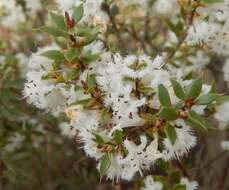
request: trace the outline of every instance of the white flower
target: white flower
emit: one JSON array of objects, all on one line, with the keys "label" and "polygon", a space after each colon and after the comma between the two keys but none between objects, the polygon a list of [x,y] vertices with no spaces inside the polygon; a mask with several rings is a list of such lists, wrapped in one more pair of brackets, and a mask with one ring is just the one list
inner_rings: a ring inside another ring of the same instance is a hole
[{"label": "white flower", "polygon": [[[189,71],[190,73],[190,71],[195,70],[201,71],[210,61],[209,57],[202,51],[200,50],[198,50],[195,55],[190,56],[186,59],[189,61],[194,64],[193,65],[192,67],[191,65],[191,69],[193,69]],[[185,67],[187,67],[186,65]],[[187,71],[186,73],[188,73]]]},{"label": "white flower", "polygon": [[[95,138],[93,134],[87,130],[82,130],[79,134],[79,135],[81,138],[81,142],[83,143],[82,147],[86,155],[91,157],[97,160],[101,159],[101,157],[105,154],[103,153],[99,150],[97,146],[99,145],[94,141]],[[100,135],[102,136],[101,133]]]},{"label": "white flower", "polygon": [[142,190],[162,190],[163,188],[163,186],[160,182],[154,181],[153,176],[147,176],[144,181],[144,183],[145,187],[143,188],[140,189]]},{"label": "white flower", "polygon": [[156,0],[155,6],[154,4],[155,10],[158,12],[156,13],[167,15],[172,16],[177,14],[179,9],[179,5],[178,5],[176,0],[158,0],[157,2]]},{"label": "white flower", "polygon": [[18,53],[14,56],[17,58],[19,67],[20,67],[21,76],[24,76],[26,73],[28,69],[28,64],[27,64],[29,60],[29,58],[24,54],[20,52],[21,53]]},{"label": "white flower", "polygon": [[157,150],[158,148],[158,140],[155,136],[155,140],[153,141],[147,146],[147,140],[146,136],[140,136],[141,144],[137,146],[134,142],[127,140],[124,141],[124,145],[128,152],[128,155],[124,158],[120,155],[113,155],[111,158],[111,164],[109,169],[108,170],[107,174],[107,178],[118,181],[121,178],[127,180],[131,180],[138,171],[142,176],[142,171],[150,168],[151,165],[158,159],[162,157],[162,154]]},{"label": "white flower", "polygon": [[0,22],[2,25],[3,26],[14,29],[20,24],[24,22],[25,22],[25,16],[23,12],[22,7],[15,2],[15,0],[1,0],[0,3],[0,12],[3,11],[3,15],[7,15],[6,16],[2,16],[0,15]]},{"label": "white flower", "polygon": [[48,71],[52,69],[52,66],[53,60],[47,58],[43,56],[41,56],[41,54],[47,51],[52,50],[59,50],[59,48],[55,45],[51,45],[53,46],[48,46],[37,49],[39,50],[35,53],[32,53],[32,54],[29,61],[29,68],[30,70],[41,71],[41,70],[44,71]]},{"label": "white flower", "polygon": [[18,133],[12,133],[14,134],[7,139],[8,141],[7,145],[5,146],[3,150],[7,152],[11,152],[15,150],[20,148],[22,144],[23,140],[24,142],[25,137],[22,135]]},{"label": "white flower", "polygon": [[141,143],[140,145],[137,145],[131,141],[127,140],[124,141],[124,145],[128,152],[128,154],[126,158],[124,158],[122,162],[123,162],[124,166],[128,168],[129,171],[134,173],[138,172],[142,175],[143,175],[142,171],[146,169],[146,170],[150,168],[151,165],[158,159],[162,157],[162,155],[158,150],[158,140],[156,137],[154,141],[152,141],[147,147],[147,140],[146,136],[142,136],[140,137]]},{"label": "white flower", "polygon": [[75,105],[77,106],[72,106],[66,109],[66,113],[67,115],[71,120],[71,125],[76,128],[76,129],[80,131],[83,129],[93,130],[97,129],[97,128],[99,124],[99,116],[97,111],[95,110],[88,110],[84,109],[82,105]]},{"label": "white flower", "polygon": [[107,172],[107,178],[117,182],[122,178],[122,175],[125,176],[129,175],[128,176],[128,177],[125,178],[131,179],[134,176],[129,176],[130,175],[126,173],[124,174],[125,169],[124,169],[122,164],[121,163],[122,157],[118,155],[113,155],[111,158],[111,163],[109,168]]},{"label": "white flower", "polygon": [[228,113],[229,107],[229,102],[226,102],[216,107],[216,112],[214,116],[215,118],[219,123],[219,128],[221,129],[225,129],[229,123],[229,111]]},{"label": "white flower", "polygon": [[221,144],[222,149],[228,151],[229,151],[229,141],[222,141]]},{"label": "white flower", "polygon": [[70,126],[68,122],[61,122],[59,125],[60,130],[61,128],[61,133],[63,136],[67,136],[69,138],[74,138],[76,135],[76,130],[74,130],[74,128]]},{"label": "white flower", "polygon": [[75,6],[81,2],[81,0],[56,0],[60,10],[64,11],[63,12],[67,11]]},{"label": "white flower", "polygon": [[41,10],[42,7],[41,2],[40,0],[25,0],[26,4],[26,8],[29,13],[29,14],[33,15],[34,14],[40,10]]},{"label": "white flower", "polygon": [[[229,14],[228,2],[225,2],[227,1],[216,4],[211,5],[213,6],[208,6],[200,8],[197,11],[199,15],[199,17],[198,18],[194,20],[194,24],[190,27],[186,41],[187,41],[189,45],[204,44],[206,44],[209,49],[221,55],[228,55],[229,45],[229,34],[228,30],[229,28],[229,24],[228,20],[225,19],[228,18]],[[205,17],[209,17],[207,21],[203,21]]]},{"label": "white flower", "polygon": [[145,9],[147,6],[147,2],[148,4],[147,0],[140,0],[142,1],[136,0],[122,0],[125,6],[132,5],[136,5],[140,6]]},{"label": "white flower", "polygon": [[176,120],[176,125],[180,127],[179,128],[175,128],[177,134],[177,138],[175,143],[173,145],[171,142],[168,138],[163,139],[163,143],[165,147],[164,158],[165,160],[176,159],[180,159],[181,157],[189,152],[189,150],[195,146],[197,142],[197,140],[193,133],[193,131],[183,122],[185,121],[178,119],[180,120]]},{"label": "white flower", "polygon": [[132,99],[133,98],[129,97],[129,93],[125,93],[125,92],[116,97],[112,97],[112,94],[111,96],[113,99],[112,103],[113,113],[113,123],[114,123],[121,126],[122,128],[132,126],[138,126],[142,124],[144,124],[143,123],[142,119],[138,116],[138,107],[143,106],[141,105],[145,104],[145,99],[138,100]]},{"label": "white flower", "polygon": [[186,190],[198,190],[199,188],[198,187],[198,183],[195,181],[190,182],[187,178],[182,177],[180,183],[181,184],[186,186]]},{"label": "white flower", "polygon": [[206,41],[212,39],[210,38],[215,38],[215,36],[217,33],[219,29],[219,25],[214,23],[208,23],[205,21],[200,20],[196,20],[193,25],[193,26],[190,27],[187,38],[186,39],[187,43],[191,45],[201,44]]}]

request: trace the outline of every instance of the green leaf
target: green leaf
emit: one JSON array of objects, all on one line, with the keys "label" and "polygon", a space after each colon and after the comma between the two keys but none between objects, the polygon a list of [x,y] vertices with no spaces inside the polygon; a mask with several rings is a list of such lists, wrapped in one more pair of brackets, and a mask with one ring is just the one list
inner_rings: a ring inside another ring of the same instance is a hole
[{"label": "green leaf", "polygon": [[166,173],[170,170],[170,166],[169,163],[163,160],[159,160],[158,159],[157,164],[162,172],[168,174]]},{"label": "green leaf", "polygon": [[74,48],[70,48],[72,49],[66,50],[68,51],[64,53],[64,57],[70,62],[72,61],[79,56],[79,52],[78,49]]},{"label": "green leaf", "polygon": [[154,114],[150,113],[142,113],[141,112],[140,117],[145,120],[145,122],[150,124],[154,124],[156,120],[156,116]]},{"label": "green leaf", "polygon": [[169,94],[167,90],[163,84],[160,84],[158,88],[159,88],[159,98],[161,105],[166,106],[171,106],[171,103]]},{"label": "green leaf", "polygon": [[99,33],[95,33],[89,36],[85,37],[85,40],[84,45],[87,45],[91,43],[97,38],[98,34]]},{"label": "green leaf", "polygon": [[93,99],[89,98],[85,98],[87,99],[80,100],[73,103],[70,105],[87,105],[89,103],[91,103],[89,102]]},{"label": "green leaf", "polygon": [[217,99],[220,95],[214,93],[210,93],[208,94],[203,95],[199,97],[198,97],[195,103],[199,105],[207,105],[211,103]]},{"label": "green leaf", "polygon": [[100,167],[99,171],[100,173],[100,177],[104,177],[102,176],[106,175],[107,172],[111,164],[111,155],[110,153],[106,153],[102,158],[100,163]]},{"label": "green leaf", "polygon": [[202,2],[206,4],[219,3],[225,1],[223,0],[202,0]]},{"label": "green leaf", "polygon": [[173,186],[175,187],[172,188],[172,190],[186,190],[186,185],[177,184]]},{"label": "green leaf", "polygon": [[99,59],[100,58],[100,54],[90,54],[88,55],[84,55],[82,59],[84,64],[90,64],[90,63],[95,61]]},{"label": "green leaf", "polygon": [[206,128],[207,129],[214,128],[214,127],[211,122],[210,122],[205,118],[198,114],[194,111],[190,111],[189,113],[192,117],[197,119],[197,121],[198,119],[200,123],[201,122]]},{"label": "green leaf", "polygon": [[167,123],[165,127],[165,132],[167,137],[168,137],[172,144],[173,146],[175,144],[177,137],[176,131],[174,127],[175,126],[173,126],[168,123]]},{"label": "green leaf", "polygon": [[169,173],[169,177],[171,180],[172,181],[174,182],[172,183],[180,183],[181,177],[181,175],[180,171],[173,171]]},{"label": "green leaf", "polygon": [[77,35],[81,37],[86,37],[98,32],[95,28],[85,27],[83,28],[77,28]]},{"label": "green leaf", "polygon": [[145,86],[140,86],[138,90],[145,95],[151,95],[155,93],[155,90],[153,88]]},{"label": "green leaf", "polygon": [[103,145],[105,143],[103,139],[100,135],[93,133],[93,134],[95,138],[93,140],[99,145]]},{"label": "green leaf", "polygon": [[182,108],[184,104],[182,103],[184,102],[179,102],[175,104],[174,107],[177,111],[178,110]]},{"label": "green leaf", "polygon": [[119,130],[115,130],[113,134],[113,137],[116,143],[118,144],[122,144],[123,140],[123,135],[122,131]]},{"label": "green leaf", "polygon": [[61,15],[55,14],[57,13],[50,12],[50,15],[52,20],[56,27],[62,30],[67,30],[67,27],[65,22],[65,18]]},{"label": "green leaf", "polygon": [[104,126],[105,125],[109,124],[109,123],[111,119],[110,108],[108,107],[109,108],[105,108],[101,110],[100,119],[100,125]]},{"label": "green leaf", "polygon": [[196,79],[198,80],[195,80],[189,85],[186,93],[187,95],[186,97],[189,99],[195,99],[200,95],[202,87],[202,80],[200,79]]},{"label": "green leaf", "polygon": [[179,82],[175,81],[177,80],[171,79],[171,81],[175,95],[180,99],[183,100],[185,99],[185,94],[183,89]]},{"label": "green leaf", "polygon": [[80,5],[76,7],[75,7],[73,12],[72,17],[76,24],[77,23],[81,20],[81,17],[82,19],[84,12],[84,8],[82,3],[81,5]]},{"label": "green leaf", "polygon": [[43,32],[45,32],[55,37],[62,37],[69,38],[70,35],[66,32],[64,32],[64,31],[54,27],[46,26],[44,26],[37,29]]},{"label": "green leaf", "polygon": [[77,35],[81,37],[85,37],[83,38],[84,42],[84,45],[87,45],[91,43],[97,38],[98,34],[98,33],[97,29],[93,28],[86,27],[88,28],[79,28],[77,32]]},{"label": "green leaf", "polygon": [[47,51],[40,54],[40,55],[56,61],[60,61],[64,60],[64,55],[58,50],[49,50]]},{"label": "green leaf", "polygon": [[87,85],[89,89],[94,88],[96,85],[96,81],[95,74],[89,74],[91,75],[87,75],[86,82]]},{"label": "green leaf", "polygon": [[80,74],[80,70],[78,69],[74,69],[70,71],[67,75],[67,80],[71,80],[69,81],[76,79]]},{"label": "green leaf", "polygon": [[192,71],[186,74],[186,75],[182,77],[184,81],[185,80],[191,80],[193,77],[193,72]]},{"label": "green leaf", "polygon": [[[163,186],[163,190],[169,190],[165,188],[167,185],[168,181],[166,177],[164,176],[158,175],[154,175],[153,178],[156,182],[160,182]],[[170,169],[168,167],[168,170],[166,172]]]},{"label": "green leaf", "polygon": [[229,102],[229,95],[224,95],[226,96],[221,96],[217,98],[217,101],[216,99],[217,104],[222,104],[226,102]]},{"label": "green leaf", "polygon": [[165,19],[166,24],[169,29],[177,35],[175,36],[179,36],[178,37],[182,34],[183,30],[183,25],[180,21],[175,24],[173,22],[172,23],[170,19]]},{"label": "green leaf", "polygon": [[206,121],[203,119],[205,118],[203,118],[195,112],[194,111],[190,111],[188,115],[188,117],[185,121],[186,124],[194,128],[195,129],[197,129],[203,131],[207,131]]},{"label": "green leaf", "polygon": [[178,117],[179,116],[177,112],[174,108],[170,107],[165,107],[160,111],[159,116],[163,119],[169,120],[168,121],[177,119]]},{"label": "green leaf", "polygon": [[213,80],[211,86],[210,94],[211,93],[216,93],[217,92],[216,87],[216,82],[217,81]]}]

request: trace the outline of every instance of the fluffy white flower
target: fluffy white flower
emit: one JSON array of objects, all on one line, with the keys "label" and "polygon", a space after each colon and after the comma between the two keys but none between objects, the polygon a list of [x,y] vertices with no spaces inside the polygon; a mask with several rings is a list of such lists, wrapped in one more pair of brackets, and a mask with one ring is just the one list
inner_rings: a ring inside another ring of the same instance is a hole
[{"label": "fluffy white flower", "polygon": [[157,138],[147,146],[147,140],[146,136],[142,136],[140,137],[141,143],[137,146],[134,142],[127,140],[124,141],[124,145],[128,152],[128,155],[124,158],[120,155],[112,156],[111,159],[111,165],[107,173],[107,177],[112,180],[116,180],[117,181],[121,178],[127,180],[131,180],[138,171],[142,176],[142,170],[149,169],[152,164],[158,159],[162,157],[162,155],[158,150],[158,140]]},{"label": "fluffy white flower", "polygon": [[[194,65],[190,66],[189,71],[190,72],[194,70],[201,71],[210,61],[209,57],[202,51],[200,50],[198,50],[195,55],[190,56],[186,59],[189,61]],[[187,70],[186,73],[188,73]]]},{"label": "fluffy white flower", "polygon": [[49,71],[53,68],[52,67],[53,60],[47,58],[43,56],[41,56],[41,54],[47,51],[52,50],[57,50],[59,49],[58,46],[54,45],[50,46],[48,46],[37,49],[39,50],[35,53],[32,53],[32,54],[29,61],[29,68],[30,70],[39,71],[43,70],[44,71]]},{"label": "fluffy white flower", "polygon": [[18,133],[14,133],[13,135],[8,138],[8,142],[6,146],[2,149],[4,150],[2,151],[11,152],[15,150],[20,148],[25,138],[26,137]]},{"label": "fluffy white flower", "polygon": [[175,159],[179,159],[184,155],[188,153],[190,149],[194,147],[196,145],[197,141],[196,137],[194,136],[193,132],[184,122],[184,121],[179,119],[179,120],[176,121],[176,125],[180,127],[179,128],[175,128],[177,134],[177,138],[175,143],[173,145],[171,142],[168,138],[164,138],[163,143],[165,148],[164,157],[162,157],[166,160]]},{"label": "fluffy white flower", "polygon": [[[229,3],[227,1],[223,1],[223,2],[209,6],[203,7],[198,10],[199,16],[199,18],[195,19],[193,24],[194,25],[190,27],[186,41],[191,45],[200,44],[206,44],[209,48],[211,50],[221,55],[228,55],[229,45],[229,31],[228,33],[229,26],[229,21],[224,19],[228,18],[229,13],[229,9],[228,7]],[[205,17],[209,17],[207,21],[203,21]]]},{"label": "fluffy white flower", "polygon": [[141,143],[140,145],[137,145],[131,141],[127,140],[124,141],[124,145],[128,152],[128,153],[127,157],[123,159],[124,166],[127,167],[130,173],[132,172],[134,173],[138,172],[142,175],[143,175],[142,171],[146,169],[149,169],[152,164],[158,159],[162,157],[162,155],[158,150],[158,140],[156,137],[154,141],[152,141],[147,147],[147,140],[146,136],[142,136],[140,137]]},{"label": "fluffy white flower", "polygon": [[24,76],[26,73],[28,69],[28,64],[29,60],[28,56],[24,55],[26,54],[21,53],[17,53],[15,56],[18,61],[18,64],[20,68],[21,76]]},{"label": "fluffy white flower", "polygon": [[69,138],[74,138],[76,134],[76,132],[73,127],[70,126],[68,122],[61,122],[59,125],[60,130],[61,128],[61,133],[63,136],[67,136]]},{"label": "fluffy white flower", "polygon": [[63,12],[67,11],[77,5],[82,1],[80,0],[56,0],[60,10],[64,11]]},{"label": "fluffy white flower", "polygon": [[117,182],[121,179],[119,178],[123,178],[124,175],[125,177],[125,179],[131,179],[133,177],[133,173],[131,171],[131,174],[125,171],[128,171],[123,167],[122,162],[122,157],[120,155],[114,156],[114,154],[111,158],[111,163],[109,168],[107,172],[107,178]]},{"label": "fluffy white flower", "polygon": [[72,106],[66,109],[66,112],[67,116],[71,119],[71,125],[76,128],[76,129],[81,131],[83,129],[93,130],[97,129],[97,128],[99,124],[99,120],[98,111],[94,110],[88,110],[84,109],[82,105],[75,105],[77,106]]},{"label": "fluffy white flower", "polygon": [[37,107],[41,109],[47,109],[48,111],[59,112],[64,103],[63,101],[63,97],[61,93],[55,86],[51,81],[41,79],[47,74],[45,71],[41,72],[36,72],[32,71],[28,73],[27,74],[27,82],[25,83],[25,87],[23,91],[24,97],[28,99],[28,103],[33,104]]},{"label": "fluffy white flower", "polygon": [[113,98],[112,102],[113,114],[113,123],[114,123],[121,126],[121,127],[138,126],[142,124],[143,124],[143,122],[141,118],[139,118],[138,113],[138,107],[143,106],[141,105],[145,104],[145,99],[138,100],[132,99],[129,95],[130,91],[129,93],[125,93],[125,90],[124,93],[116,97],[112,97],[112,95],[111,94],[111,98]]},{"label": "fluffy white flower", "polygon": [[[3,16],[0,15],[1,18],[0,17],[0,22],[2,25],[3,26],[14,29],[21,23],[25,22],[25,16],[24,14],[21,6],[17,4],[15,0],[1,0],[0,3],[0,14],[3,10]],[[5,15],[7,16],[4,16]]]},{"label": "fluffy white flower", "polygon": [[202,43],[207,41],[208,40],[212,40],[210,39],[215,38],[215,36],[217,33],[219,29],[219,25],[214,23],[208,23],[205,21],[200,20],[196,20],[190,28],[186,40],[190,45],[202,44]]},{"label": "fluffy white flower", "polygon": [[229,102],[226,102],[222,104],[217,107],[216,108],[216,112],[214,116],[215,118],[219,123],[219,128],[221,129],[225,129],[229,123],[229,111],[228,113],[229,107]]},{"label": "fluffy white flower", "polygon": [[[79,133],[80,138],[81,136],[81,142],[83,143],[82,147],[87,156],[89,156],[97,160],[98,160],[105,154],[103,153],[98,149],[98,145],[95,141],[94,139],[95,139],[94,135],[92,133],[87,130],[82,130]],[[102,134],[98,134],[101,135],[102,137]],[[105,137],[104,135],[103,137]]]},{"label": "fluffy white flower", "polygon": [[79,99],[77,98],[88,98],[88,96],[83,94],[83,92],[76,89],[75,85],[62,83],[57,83],[57,79],[50,77],[51,76],[56,76],[59,72],[65,76],[65,72],[61,70],[54,70],[53,65],[53,60],[47,58],[40,55],[40,54],[51,49],[58,49],[58,47],[54,45],[55,46],[50,46],[42,48],[36,53],[31,55],[29,62],[28,69],[26,76],[27,81],[24,88],[23,93],[24,97],[27,98],[28,103],[32,104],[41,109],[45,109],[47,111],[51,111],[55,115],[61,112],[64,112],[65,108]]},{"label": "fluffy white flower", "polygon": [[163,187],[162,183],[158,182],[159,181],[154,181],[153,176],[147,176],[144,181],[144,183],[145,187],[140,189],[143,190],[162,190],[163,188]]},{"label": "fluffy white flower", "polygon": [[137,5],[143,7],[141,8],[146,8],[147,6],[148,1],[147,3],[148,0],[141,0],[143,1],[135,0],[122,0],[125,6],[132,5]]},{"label": "fluffy white flower", "polygon": [[199,188],[198,187],[198,183],[195,181],[190,182],[187,178],[182,177],[180,183],[181,184],[186,186],[186,190],[198,190]]},{"label": "fluffy white flower", "polygon": [[29,14],[33,15],[34,14],[40,10],[41,10],[42,7],[41,2],[40,0],[25,0],[26,4],[26,8],[29,13]]},{"label": "fluffy white flower", "polygon": [[222,141],[221,144],[222,149],[228,151],[229,151],[229,141]]},{"label": "fluffy white flower", "polygon": [[177,14],[178,12],[179,14],[179,5],[178,5],[176,0],[160,0],[156,1],[156,2],[154,6],[157,13],[166,15],[171,16],[173,16]]},{"label": "fluffy white flower", "polygon": [[[149,57],[145,55],[138,56],[131,55],[123,57],[118,54],[112,54],[108,60],[104,61],[101,59],[102,64],[100,68],[96,68],[97,77],[96,78],[100,88],[106,93],[105,104],[112,107],[113,111],[113,123],[122,127],[137,126],[142,124],[143,120],[139,118],[138,113],[138,108],[145,104],[146,102],[145,98],[138,98],[140,99],[133,98],[132,91],[135,87],[130,84],[125,83],[124,79],[127,77],[137,80],[141,80],[142,84],[152,88],[157,89],[158,85],[161,84],[170,85],[170,77],[168,72],[161,70],[161,68],[164,63],[164,57],[158,56],[153,60]],[[133,68],[136,64],[142,68],[137,69]],[[107,64],[103,63],[107,61]]]}]

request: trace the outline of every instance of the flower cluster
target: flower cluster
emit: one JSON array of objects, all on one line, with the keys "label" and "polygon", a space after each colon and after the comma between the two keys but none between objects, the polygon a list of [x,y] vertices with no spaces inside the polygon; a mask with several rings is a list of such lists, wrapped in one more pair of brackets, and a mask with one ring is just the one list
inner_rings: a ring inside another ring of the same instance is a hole
[{"label": "flower cluster", "polygon": [[15,0],[9,0],[11,1],[3,0],[0,3],[0,15],[2,19],[1,21],[0,19],[1,25],[2,25],[6,27],[13,28],[17,27],[19,24],[25,22],[25,16],[21,6],[20,5],[18,6]]},{"label": "flower cluster", "polygon": [[198,8],[197,12],[198,16],[194,21],[193,25],[190,28],[188,32],[187,43],[193,45],[200,44],[205,45],[210,49],[215,52],[216,52],[221,55],[228,55],[229,45],[228,47],[229,42],[228,40],[229,32],[228,34],[229,24],[228,19],[227,19],[229,15],[229,2],[226,0],[218,3],[214,3],[210,6]]},{"label": "flower cluster", "polygon": [[[202,1],[171,0],[143,1],[118,0],[114,1],[92,0],[56,0],[57,10],[50,11],[49,16],[50,21],[45,21],[50,25],[41,27],[36,30],[49,34],[51,43],[41,48],[31,55],[25,68],[23,64],[28,58],[23,53],[15,55],[24,69],[26,80],[23,91],[23,97],[30,104],[56,117],[66,115],[65,121],[58,124],[63,135],[75,139],[87,156],[96,160],[101,179],[105,176],[110,180],[117,182],[121,180],[131,180],[139,173],[142,177],[145,171],[150,171],[154,166],[176,160],[178,162],[192,150],[198,142],[197,134],[200,130],[205,132],[214,128],[209,120],[213,118],[219,122],[219,128],[225,129],[229,122],[228,111],[229,107],[228,98],[217,93],[213,84],[203,82],[202,76],[193,79],[202,72],[211,61],[210,53],[215,52],[221,55],[228,55],[228,31],[229,25],[227,17],[229,16],[228,1],[203,6]],[[168,170],[168,179],[163,179],[164,176],[148,176],[142,189],[149,190],[153,189],[160,190],[164,188],[194,190],[199,187],[196,181],[191,182],[186,178],[180,176],[176,182],[169,183],[172,177]],[[128,10],[137,10],[143,13],[136,20],[146,18],[144,26],[148,31],[137,33],[138,26],[132,25],[130,19],[119,16],[119,11],[128,14]],[[131,36],[141,45],[140,50],[128,51],[126,40]],[[41,9],[39,1],[33,6],[32,1],[26,0],[26,8],[34,13]],[[8,149],[17,147],[24,139],[16,134],[14,139],[9,139],[11,145]],[[228,82],[228,60],[224,67],[224,79]],[[161,25],[153,35],[149,28]],[[221,144],[223,149],[228,150],[228,141]],[[19,16],[13,25],[25,21]],[[152,16],[155,23],[146,23]],[[121,43],[120,52],[115,40]],[[151,40],[155,35],[156,41]]]},{"label": "flower cluster", "polygon": [[[210,85],[203,85],[201,79],[192,80],[186,79],[175,71],[165,64],[169,61],[168,54],[158,55],[153,58],[143,53],[126,55],[110,52],[97,37],[101,28],[96,29],[91,26],[99,26],[94,23],[98,16],[103,19],[101,6],[102,1],[88,1],[81,3],[77,1],[58,1],[61,10],[65,12],[65,17],[52,12],[50,16],[54,25],[40,28],[43,31],[55,37],[62,37],[68,43],[61,46],[56,45],[41,49],[30,57],[29,70],[26,76],[27,81],[23,92],[29,103],[33,104],[37,107],[51,112],[55,115],[65,111],[70,120],[70,125],[63,124],[62,127],[70,127],[62,133],[80,140],[82,147],[87,155],[94,158],[98,161],[98,167],[101,177],[105,175],[110,179],[114,181],[121,179],[131,180],[137,172],[143,175],[143,171],[149,169],[160,160],[168,161],[178,159],[187,154],[197,143],[195,135],[196,129],[207,130],[211,124],[202,116],[206,116],[205,109],[219,98],[218,94],[212,92]],[[186,189],[196,189],[196,183],[190,185],[187,179],[182,179],[180,183],[186,185]],[[160,189],[161,185],[157,183],[156,188]]]}]

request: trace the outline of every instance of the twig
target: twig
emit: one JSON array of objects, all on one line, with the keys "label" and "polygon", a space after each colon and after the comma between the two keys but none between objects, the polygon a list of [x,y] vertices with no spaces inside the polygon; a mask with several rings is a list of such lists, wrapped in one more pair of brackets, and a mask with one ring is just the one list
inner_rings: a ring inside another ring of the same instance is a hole
[{"label": "twig", "polygon": [[186,25],[186,29],[185,30],[179,39],[175,49],[167,56],[166,63],[169,63],[173,57],[174,57],[176,53],[180,48],[181,46],[184,42],[188,34],[188,32],[190,28],[190,27],[193,23],[194,17],[196,10],[198,7],[198,6],[193,10],[192,11],[190,17],[188,17],[185,21]]},{"label": "twig", "polygon": [[224,156],[226,155],[227,151],[224,151],[222,152],[208,162],[204,165],[202,167],[191,169],[193,170],[197,170],[198,171],[210,166],[220,159]]},{"label": "twig", "polygon": [[113,16],[111,11],[110,8],[109,4],[106,3],[108,2],[104,2],[102,6],[102,8],[107,14],[112,24],[112,26],[115,32],[117,38],[121,44],[124,52],[125,54],[127,51],[125,43],[122,38],[121,35],[120,31],[118,27],[114,16]]}]

